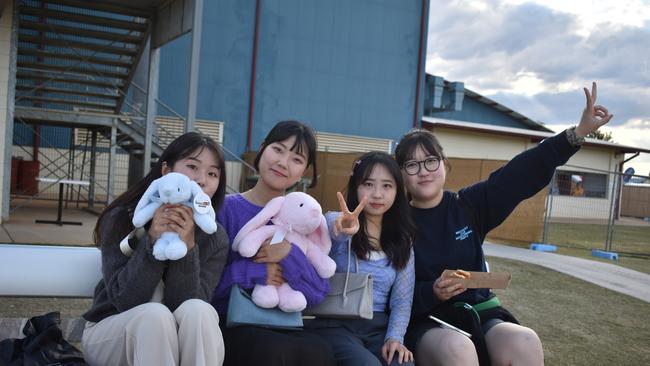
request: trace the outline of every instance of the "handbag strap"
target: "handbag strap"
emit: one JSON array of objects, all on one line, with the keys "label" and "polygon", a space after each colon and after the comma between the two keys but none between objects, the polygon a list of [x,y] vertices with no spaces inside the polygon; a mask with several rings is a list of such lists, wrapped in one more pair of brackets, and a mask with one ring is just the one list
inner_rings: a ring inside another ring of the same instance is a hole
[{"label": "handbag strap", "polygon": [[[349,238],[348,241],[348,260],[347,267],[346,276],[343,293],[343,304],[344,306],[347,304],[348,296],[347,298],[347,293],[349,278],[350,273],[351,251],[351,239],[353,238]],[[355,268],[358,273],[359,268],[358,259],[355,254]]]}]

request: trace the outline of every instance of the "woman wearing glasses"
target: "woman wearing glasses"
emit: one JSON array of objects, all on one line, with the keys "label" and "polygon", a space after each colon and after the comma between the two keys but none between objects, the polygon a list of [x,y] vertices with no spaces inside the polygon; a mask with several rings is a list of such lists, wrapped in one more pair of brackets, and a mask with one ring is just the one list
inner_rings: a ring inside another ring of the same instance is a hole
[{"label": "woman wearing glasses", "polygon": [[[396,150],[396,160],[401,167],[406,187],[411,199],[412,213],[417,230],[414,246],[416,279],[411,320],[406,338],[406,346],[415,353],[417,365],[535,365],[542,365],[544,361],[541,343],[535,331],[517,324],[515,318],[501,306],[494,294],[488,289],[467,289],[459,282],[441,275],[444,269],[461,269],[469,271],[486,271],[482,243],[488,232],[503,222],[520,202],[534,195],[549,183],[556,168],[566,163],[569,158],[577,152],[585,136],[608,122],[612,117],[604,106],[595,105],[597,84],[593,83],[591,95],[585,87],[587,103],[578,125],[545,140],[536,147],[519,154],[503,167],[492,173],[487,180],[462,189],[457,193],[443,190],[448,166],[448,162],[438,141],[431,132],[424,130],[411,131],[402,138]],[[454,330],[441,327],[430,315],[463,329],[471,334],[471,339]]]}]

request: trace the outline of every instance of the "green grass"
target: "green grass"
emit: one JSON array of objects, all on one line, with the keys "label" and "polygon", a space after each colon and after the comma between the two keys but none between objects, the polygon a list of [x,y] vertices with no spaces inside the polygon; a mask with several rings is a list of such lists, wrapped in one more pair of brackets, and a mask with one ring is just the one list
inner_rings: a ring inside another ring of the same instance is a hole
[{"label": "green grass", "polygon": [[496,291],[503,304],[517,316],[521,323],[534,329],[540,337],[544,348],[546,365],[650,365],[650,348],[647,343],[650,338],[650,304],[642,301],[539,266],[500,258],[490,257],[491,271],[506,271],[512,273],[512,281],[508,289]]},{"label": "green grass", "polygon": [[[550,223],[548,227],[548,243],[577,248],[590,249],[605,249],[607,237],[607,225],[591,224],[563,223]],[[616,225],[614,229],[612,243],[612,251],[635,253],[650,255],[650,225],[642,226],[632,226]]]}]

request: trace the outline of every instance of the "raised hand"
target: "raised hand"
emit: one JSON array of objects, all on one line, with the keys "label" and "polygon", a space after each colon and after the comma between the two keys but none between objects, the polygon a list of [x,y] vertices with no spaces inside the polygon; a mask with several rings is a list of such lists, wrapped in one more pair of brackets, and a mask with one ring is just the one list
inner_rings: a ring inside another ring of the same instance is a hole
[{"label": "raised hand", "polygon": [[335,219],[335,235],[339,234],[352,235],[356,234],[359,229],[359,221],[358,217],[365,207],[367,201],[367,197],[364,197],[356,208],[351,213],[349,210],[346,202],[343,196],[340,192],[337,192],[337,196],[339,203],[341,214]]},{"label": "raised hand", "polygon": [[597,87],[596,82],[593,81],[591,95],[587,88],[583,88],[586,96],[586,106],[583,112],[579,123],[575,130],[577,137],[584,137],[590,133],[595,131],[602,126],[610,121],[613,116],[604,106],[596,105],[597,91]]}]

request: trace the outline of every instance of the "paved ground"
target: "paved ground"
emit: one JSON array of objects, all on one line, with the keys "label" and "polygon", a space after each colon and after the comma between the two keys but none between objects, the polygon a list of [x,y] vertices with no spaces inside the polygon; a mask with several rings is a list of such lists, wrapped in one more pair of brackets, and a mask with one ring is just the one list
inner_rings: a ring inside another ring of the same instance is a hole
[{"label": "paved ground", "polygon": [[527,262],[543,266],[618,292],[629,295],[650,303],[650,275],[613,264],[551,253],[541,252],[509,246],[485,243],[484,250],[486,255],[511,259]]},{"label": "paved ground", "polygon": [[44,244],[87,245],[92,244],[92,231],[97,219],[96,215],[81,209],[71,208],[63,209],[62,220],[69,221],[82,222],[82,225],[65,225],[61,226],[50,224],[35,223],[36,219],[53,220],[57,219],[57,210],[56,203],[48,202],[26,204],[20,208],[12,207],[9,221],[4,221],[0,227],[0,243],[16,243],[23,244],[27,243]]}]

